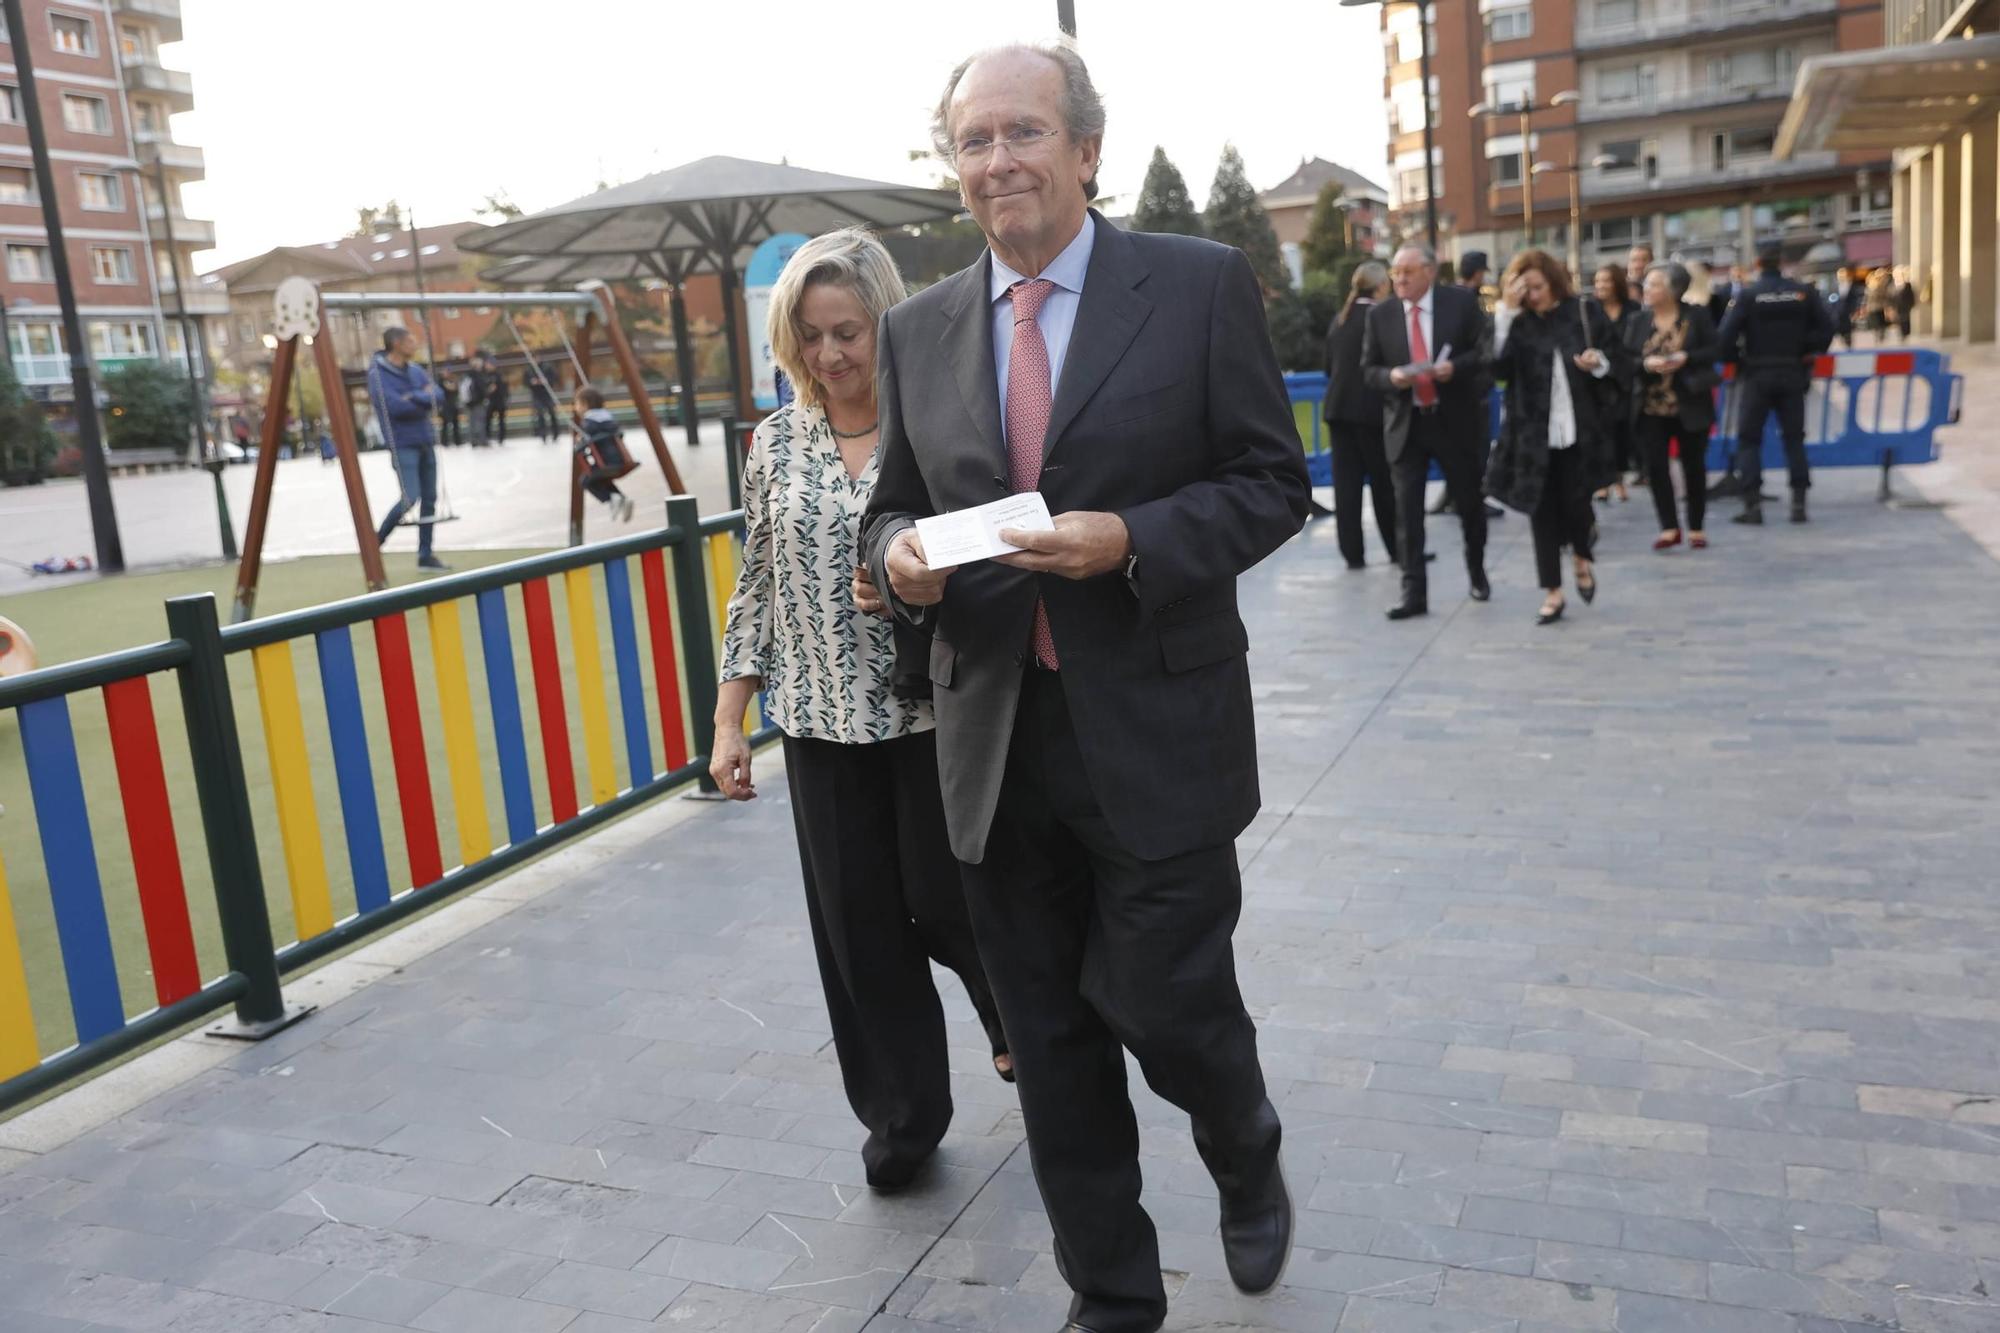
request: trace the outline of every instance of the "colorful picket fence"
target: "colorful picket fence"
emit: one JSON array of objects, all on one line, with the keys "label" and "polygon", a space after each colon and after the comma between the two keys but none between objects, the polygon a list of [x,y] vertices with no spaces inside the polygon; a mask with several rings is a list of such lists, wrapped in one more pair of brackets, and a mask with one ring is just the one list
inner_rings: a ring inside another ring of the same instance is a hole
[{"label": "colorful picket fence", "polygon": [[[260,1036],[292,1020],[280,986],[284,975],[664,793],[706,780],[721,609],[735,581],[740,514],[701,521],[690,498],[671,500],[666,528],[224,628],[208,595],[168,603],[169,641],[0,682],[0,714],[17,720],[59,959],[28,958],[4,860],[0,862],[0,1107],[9,1106],[231,1003],[238,1011],[220,1035]],[[121,987],[100,861],[70,709],[73,699],[100,690],[153,992],[144,1008]],[[150,678],[170,673],[180,685],[182,735],[200,804],[200,829],[176,828]],[[223,967],[203,973],[182,863],[182,842],[208,859]],[[46,1057],[36,1034],[33,970],[60,962],[76,1044]],[[229,659],[247,656],[261,746],[239,735]],[[264,881],[282,874],[294,939],[275,929]],[[278,856],[263,855],[249,775],[260,775],[255,805],[273,810]],[[419,663],[410,618],[420,611],[429,654]],[[558,636],[558,596],[568,625],[567,665]],[[404,854],[392,867],[389,830],[396,831]],[[490,819],[490,784],[497,784],[499,823]],[[358,629],[374,651],[357,654]]]}]

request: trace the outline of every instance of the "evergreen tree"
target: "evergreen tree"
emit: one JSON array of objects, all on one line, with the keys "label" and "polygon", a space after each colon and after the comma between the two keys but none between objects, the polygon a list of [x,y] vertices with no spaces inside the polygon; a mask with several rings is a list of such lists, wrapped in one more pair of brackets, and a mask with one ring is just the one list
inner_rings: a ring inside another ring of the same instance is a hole
[{"label": "evergreen tree", "polygon": [[1267,215],[1247,177],[1242,158],[1233,145],[1226,145],[1218,165],[1204,217],[1210,239],[1242,249],[1267,292],[1283,292],[1291,289],[1290,274],[1281,257],[1278,240]]},{"label": "evergreen tree", "polygon": [[1199,236],[1204,234],[1201,218],[1194,208],[1184,178],[1161,148],[1155,147],[1132,218],[1133,229],[1141,232],[1178,234]]},{"label": "evergreen tree", "polygon": [[1301,248],[1304,267],[1309,271],[1334,272],[1348,249],[1346,215],[1340,204],[1343,193],[1341,185],[1336,181],[1329,181],[1319,190],[1310,219],[1307,233]]},{"label": "evergreen tree", "polygon": [[172,448],[186,451],[194,428],[187,378],[155,360],[131,360],[105,373],[102,383],[111,405],[105,433],[107,447],[114,451],[131,448]]}]

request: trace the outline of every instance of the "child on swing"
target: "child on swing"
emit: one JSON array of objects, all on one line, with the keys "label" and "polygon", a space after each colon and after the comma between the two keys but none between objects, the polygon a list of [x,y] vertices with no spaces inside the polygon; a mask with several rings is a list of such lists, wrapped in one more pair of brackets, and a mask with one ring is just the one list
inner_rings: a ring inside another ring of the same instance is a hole
[{"label": "child on swing", "polygon": [[604,394],[593,386],[584,383],[576,390],[573,405],[580,424],[575,452],[582,459],[584,488],[595,498],[607,504],[618,521],[630,521],[635,507],[614,482],[632,469],[619,427],[612,413],[606,408]]}]

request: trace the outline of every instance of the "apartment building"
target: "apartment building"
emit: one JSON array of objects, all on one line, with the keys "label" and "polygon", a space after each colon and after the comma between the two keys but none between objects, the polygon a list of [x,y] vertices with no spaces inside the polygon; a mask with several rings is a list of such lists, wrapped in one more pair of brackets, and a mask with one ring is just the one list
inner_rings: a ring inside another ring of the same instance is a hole
[{"label": "apartment building", "polygon": [[1340,206],[1350,249],[1372,254],[1386,242],[1385,227],[1388,196],[1383,187],[1357,172],[1319,157],[1301,160],[1299,167],[1285,180],[1258,195],[1283,249],[1300,246],[1309,233],[1312,213],[1321,190],[1331,181],[1341,186]]},{"label": "apartment building", "polygon": [[1885,10],[1886,48],[1816,55],[1805,62],[1779,136],[1777,154],[1786,162],[1837,151],[1893,154],[1894,264],[1905,267],[1922,297],[1914,313],[1914,331],[1921,335],[1991,344],[2000,333],[2000,127],[2000,0],[1888,0]]},{"label": "apartment building", "polygon": [[[1883,12],[1876,0],[1436,0],[1431,9],[1434,132],[1441,243],[1448,253],[1475,248],[1503,257],[1533,240],[1560,255],[1569,250],[1574,219],[1579,260],[1586,265],[1618,259],[1636,242],[1650,243],[1658,253],[1716,265],[1748,263],[1760,244],[1781,241],[1791,262],[1830,269],[1846,262],[1883,263],[1890,259],[1891,173],[1886,152],[1824,150],[1778,158],[1777,133],[1800,67],[1815,56],[1879,46]],[[1417,7],[1393,4],[1382,16],[1391,128],[1392,205],[1405,232],[1419,233],[1424,209]]]},{"label": "apartment building", "polygon": [[[166,235],[170,223],[182,275],[192,274],[191,255],[215,245],[214,223],[187,217],[180,200],[181,186],[204,175],[203,150],[176,141],[170,119],[194,106],[190,76],[162,64],[159,47],[182,38],[180,0],[23,0],[26,33],[0,32],[0,309],[16,376],[62,422],[71,396],[69,349],[65,346],[48,242],[13,63],[15,43],[26,42],[35,66],[79,314],[93,361],[102,371],[134,359],[168,358],[181,365],[183,343]],[[191,284],[185,300],[190,315],[205,316],[227,309],[222,287]]]}]

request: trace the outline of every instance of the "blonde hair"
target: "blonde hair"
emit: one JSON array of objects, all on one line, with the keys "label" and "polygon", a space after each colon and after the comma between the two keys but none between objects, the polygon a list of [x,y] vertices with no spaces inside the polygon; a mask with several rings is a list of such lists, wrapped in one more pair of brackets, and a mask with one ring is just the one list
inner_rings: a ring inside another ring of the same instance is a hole
[{"label": "blonde hair", "polygon": [[766,332],[774,359],[790,380],[799,400],[810,407],[824,407],[824,390],[807,366],[798,325],[799,310],[808,287],[823,282],[853,291],[872,325],[878,323],[885,312],[907,296],[907,287],[891,255],[871,233],[852,227],[815,237],[792,255],[772,289]]}]

